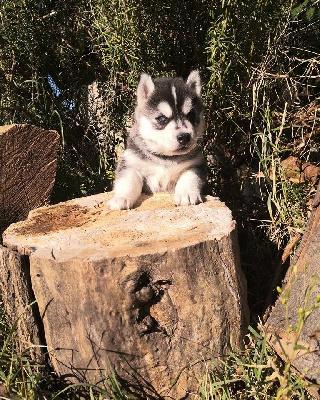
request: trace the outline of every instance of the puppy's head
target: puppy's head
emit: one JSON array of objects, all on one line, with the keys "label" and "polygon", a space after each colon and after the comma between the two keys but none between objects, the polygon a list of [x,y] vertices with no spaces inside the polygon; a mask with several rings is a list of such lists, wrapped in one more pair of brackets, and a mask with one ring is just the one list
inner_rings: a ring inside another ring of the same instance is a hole
[{"label": "puppy's head", "polygon": [[180,78],[160,78],[153,80],[148,74],[142,74],[137,90],[137,106],[135,115],[138,126],[138,133],[150,151],[155,153],[169,156],[182,154],[186,154],[195,148],[199,139],[202,137],[204,127],[203,106],[201,99],[201,83],[198,71],[192,71],[185,82]]}]

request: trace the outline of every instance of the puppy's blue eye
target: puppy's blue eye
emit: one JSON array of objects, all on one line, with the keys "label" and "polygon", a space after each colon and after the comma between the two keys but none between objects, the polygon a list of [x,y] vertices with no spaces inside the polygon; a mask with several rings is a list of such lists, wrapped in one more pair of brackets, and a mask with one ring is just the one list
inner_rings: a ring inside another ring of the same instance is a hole
[{"label": "puppy's blue eye", "polygon": [[168,118],[162,115],[156,118],[156,119],[159,123],[163,125],[167,123],[168,122]]}]

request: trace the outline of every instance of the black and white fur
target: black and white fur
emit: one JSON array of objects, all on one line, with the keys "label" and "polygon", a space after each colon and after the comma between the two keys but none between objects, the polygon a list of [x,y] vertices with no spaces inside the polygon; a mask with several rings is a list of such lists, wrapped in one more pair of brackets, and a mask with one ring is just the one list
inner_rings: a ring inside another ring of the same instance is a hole
[{"label": "black and white fur", "polygon": [[109,200],[108,207],[113,210],[129,209],[134,207],[142,192],[148,193],[163,192],[174,192],[174,200],[177,205],[188,205],[202,202],[201,193],[205,180],[206,164],[200,148],[199,141],[202,137],[204,128],[203,107],[201,99],[201,83],[198,71],[192,71],[185,82],[180,78],[160,78],[153,80],[148,74],[142,74],[137,89],[137,106],[135,112],[135,123],[129,132],[127,147],[123,154],[116,171],[116,179],[114,185],[114,196]]}]

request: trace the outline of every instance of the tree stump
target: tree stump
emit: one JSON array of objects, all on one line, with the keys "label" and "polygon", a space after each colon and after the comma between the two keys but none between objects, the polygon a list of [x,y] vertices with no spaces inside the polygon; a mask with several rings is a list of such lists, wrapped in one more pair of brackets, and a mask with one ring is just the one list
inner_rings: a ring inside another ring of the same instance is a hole
[{"label": "tree stump", "polygon": [[[313,204],[313,209],[300,245],[283,282],[281,295],[271,313],[266,325],[269,335],[269,342],[283,359],[291,362],[294,367],[310,380],[320,385],[320,260],[320,183]],[[316,397],[320,394],[317,390]]]},{"label": "tree stump", "polygon": [[30,210],[49,203],[51,193],[55,178],[59,137],[58,132],[41,129],[31,125],[22,125],[0,126],[0,290],[1,296],[6,306],[6,315],[11,324],[18,321],[18,331],[21,345],[25,348],[30,347],[32,355],[39,353],[33,346],[41,344],[39,326],[35,324],[37,317],[36,309],[28,306],[35,300],[31,286],[28,257],[24,257],[1,246],[3,231],[12,223],[26,218]]},{"label": "tree stump", "polygon": [[58,145],[59,141],[59,136],[57,132],[38,128],[30,125],[25,124],[23,125],[9,125],[0,127],[0,235],[11,223],[19,221],[26,218],[30,210],[48,203],[49,201],[55,178]]},{"label": "tree stump", "polygon": [[[144,196],[137,208],[126,211],[109,211],[106,206],[110,193],[105,193],[75,200],[31,211],[27,220],[11,225],[4,234],[4,244],[9,252],[28,258],[31,284],[43,324],[44,337],[56,372],[63,376],[97,383],[110,372],[110,361],[119,376],[133,388],[142,383],[149,396],[170,395],[175,399],[185,398],[190,391],[195,391],[208,357],[221,357],[231,345],[240,347],[245,329],[247,312],[246,285],[240,267],[236,228],[229,209],[217,199],[207,196],[205,202],[196,206],[176,207],[171,195]],[[10,269],[10,259],[5,255],[5,268]],[[171,388],[177,377],[177,383]]]}]

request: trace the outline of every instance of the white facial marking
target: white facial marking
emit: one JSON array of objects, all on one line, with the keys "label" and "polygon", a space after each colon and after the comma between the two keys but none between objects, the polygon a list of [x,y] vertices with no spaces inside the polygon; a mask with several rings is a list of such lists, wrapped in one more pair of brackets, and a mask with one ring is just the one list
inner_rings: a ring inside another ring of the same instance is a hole
[{"label": "white facial marking", "polygon": [[192,107],[192,102],[191,98],[186,98],[186,99],[183,104],[182,108],[182,112],[186,115],[191,111]]},{"label": "white facial marking", "polygon": [[172,117],[173,112],[168,102],[163,101],[158,104],[158,108],[159,112],[165,116],[165,117],[170,118]]},{"label": "white facial marking", "polygon": [[153,140],[154,136],[154,131],[152,127],[151,121],[148,118],[143,116],[140,120],[139,123],[140,123],[140,127],[139,132],[140,130],[140,135],[145,139]]},{"label": "white facial marking", "polygon": [[172,94],[174,99],[175,105],[176,107],[177,105],[177,98],[176,89],[174,85],[172,87]]}]

